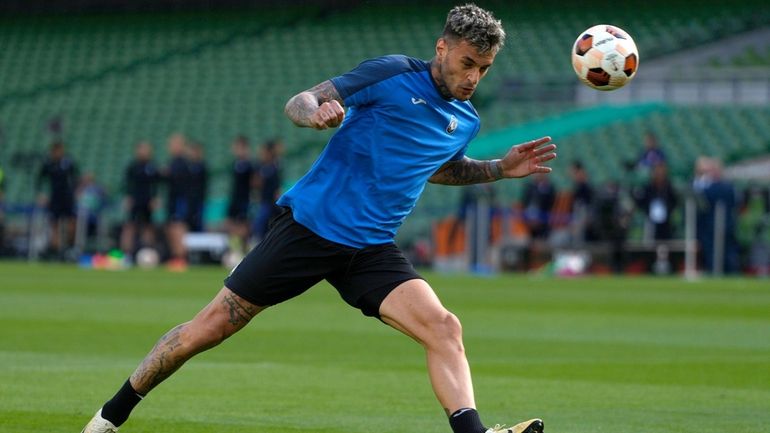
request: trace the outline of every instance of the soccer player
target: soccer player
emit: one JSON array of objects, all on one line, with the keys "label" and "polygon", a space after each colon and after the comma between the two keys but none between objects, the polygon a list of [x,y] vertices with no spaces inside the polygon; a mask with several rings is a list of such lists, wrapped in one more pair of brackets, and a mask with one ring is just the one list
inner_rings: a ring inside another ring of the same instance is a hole
[{"label": "soccer player", "polygon": [[350,72],[323,82],[290,98],[284,112],[298,126],[322,129],[340,127],[307,174],[277,201],[284,208],[265,237],[230,274],[218,295],[196,317],[166,333],[112,399],[103,406],[85,428],[86,433],[115,432],[139,401],[191,357],[222,342],[265,309],[299,295],[324,278],[336,288],[346,302],[418,341],[426,350],[428,371],[435,395],[446,410],[453,433],[531,433],[543,431],[542,420],[535,419],[507,428],[485,428],[477,414],[468,362],[463,349],[461,326],[457,317],[445,309],[428,283],[419,276],[393,241],[396,230],[413,207],[426,182],[454,185],[475,184],[551,171],[543,164],[556,157],[549,136],[510,148],[502,159],[480,161],[464,157],[466,148],[479,129],[479,117],[469,101],[482,77],[487,73],[506,37],[500,22],[488,12],[471,4],[450,10],[443,34],[436,43],[435,57],[429,62],[398,55],[367,60]]},{"label": "soccer player", "polygon": [[170,137],[168,143],[168,151],[170,158],[168,165],[164,172],[163,177],[167,184],[167,220],[166,231],[171,257],[167,263],[168,269],[175,271],[184,271],[187,267],[186,259],[187,253],[184,243],[184,238],[188,230],[187,222],[190,211],[189,195],[188,191],[190,178],[189,162],[186,156],[188,144],[187,139],[184,135],[176,133]]},{"label": "soccer player", "polygon": [[158,203],[157,192],[160,179],[160,172],[152,157],[152,145],[146,141],[140,141],[135,148],[135,158],[127,167],[125,173],[125,180],[126,196],[125,203],[128,214],[128,218],[124,224],[121,236],[121,246],[124,253],[132,257],[135,252],[135,241],[137,229],[140,233],[141,247],[154,246],[154,228],[152,222],[152,214]]},{"label": "soccer player", "polygon": [[[50,146],[49,157],[40,168],[37,180],[37,187],[40,191],[46,179],[49,185],[48,189],[50,196],[46,196],[41,192],[39,201],[47,204],[51,227],[51,247],[54,254],[61,255],[67,247],[74,245],[76,208],[75,203],[75,193],[79,178],[79,170],[74,160],[65,154],[64,142],[56,141]],[[63,228],[64,234],[60,233]]]},{"label": "soccer player", "polygon": [[204,227],[203,217],[208,187],[208,178],[209,180],[208,166],[204,157],[204,149],[202,143],[193,142],[187,147],[188,155],[188,176],[187,185],[188,203],[189,207],[186,222],[190,231],[195,232],[204,232]]},{"label": "soccer player", "polygon": [[235,138],[231,148],[234,159],[231,168],[232,177],[230,199],[228,206],[226,227],[229,235],[231,248],[243,255],[248,236],[249,230],[248,222],[248,212],[251,194],[251,188],[254,176],[254,167],[250,159],[250,146],[247,137],[240,135]]},{"label": "soccer player", "polygon": [[280,212],[280,208],[276,204],[276,200],[279,199],[282,179],[282,174],[280,157],[283,149],[283,143],[278,139],[266,141],[261,150],[261,157],[256,170],[255,182],[259,190],[259,208],[254,223],[253,231],[256,238],[261,241],[265,236],[268,230],[269,222],[276,214]]}]

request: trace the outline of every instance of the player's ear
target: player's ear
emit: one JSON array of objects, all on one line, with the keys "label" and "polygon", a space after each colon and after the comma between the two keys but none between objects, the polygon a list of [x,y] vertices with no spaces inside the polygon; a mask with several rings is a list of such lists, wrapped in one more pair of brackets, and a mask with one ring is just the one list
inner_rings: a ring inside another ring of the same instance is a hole
[{"label": "player's ear", "polygon": [[446,39],[442,37],[441,37],[437,40],[436,45],[436,55],[437,61],[441,62],[446,54],[446,53],[448,49],[448,45]]}]

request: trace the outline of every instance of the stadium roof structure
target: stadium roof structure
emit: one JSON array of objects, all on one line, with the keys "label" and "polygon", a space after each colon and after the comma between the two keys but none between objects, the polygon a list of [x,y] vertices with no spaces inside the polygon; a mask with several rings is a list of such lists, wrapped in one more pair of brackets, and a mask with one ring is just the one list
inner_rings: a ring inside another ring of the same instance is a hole
[{"label": "stadium roof structure", "polygon": [[577,133],[605,126],[613,122],[626,121],[647,116],[656,112],[665,112],[671,110],[667,105],[660,103],[645,103],[639,104],[619,106],[601,105],[573,110],[542,118],[537,120],[487,133],[475,140],[469,149],[469,155],[479,158],[503,154],[514,143],[521,143],[536,137],[549,135],[555,140]]},{"label": "stadium roof structure", "polygon": [[224,10],[243,10],[270,7],[321,6],[333,8],[344,8],[354,6],[360,2],[352,0],[201,0],[5,0],[0,3],[0,13],[21,14],[63,14],[141,12],[201,11]]}]

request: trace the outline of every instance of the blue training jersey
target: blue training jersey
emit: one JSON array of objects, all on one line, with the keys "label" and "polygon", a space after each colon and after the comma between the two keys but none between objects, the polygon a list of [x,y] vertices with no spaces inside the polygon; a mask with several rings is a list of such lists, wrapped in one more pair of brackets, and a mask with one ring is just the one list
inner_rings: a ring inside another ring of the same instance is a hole
[{"label": "blue training jersey", "polygon": [[278,200],[278,205],[291,207],[296,221],[327,240],[357,248],[392,242],[397,230],[415,205],[429,178],[446,162],[463,158],[469,143],[476,135],[480,127],[479,116],[470,102],[442,98],[431,76],[429,62],[401,55],[390,55],[364,61],[349,73],[330,79],[344,101],[347,112],[344,121],[308,172]]}]

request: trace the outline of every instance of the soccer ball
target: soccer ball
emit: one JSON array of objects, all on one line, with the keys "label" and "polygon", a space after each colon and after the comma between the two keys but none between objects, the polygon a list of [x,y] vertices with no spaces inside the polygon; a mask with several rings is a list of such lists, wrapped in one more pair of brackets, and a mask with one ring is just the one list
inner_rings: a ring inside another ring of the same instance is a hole
[{"label": "soccer ball", "polygon": [[144,269],[152,269],[158,266],[160,259],[159,253],[154,248],[148,247],[143,247],[137,251],[136,256],[136,263],[139,268]]},{"label": "soccer ball", "polygon": [[581,33],[575,42],[572,51],[572,62],[574,70],[582,82],[592,88],[605,91],[614,90],[624,86],[634,77],[638,68],[639,56],[637,48],[633,40],[624,30],[612,25],[601,24],[593,26]]}]

